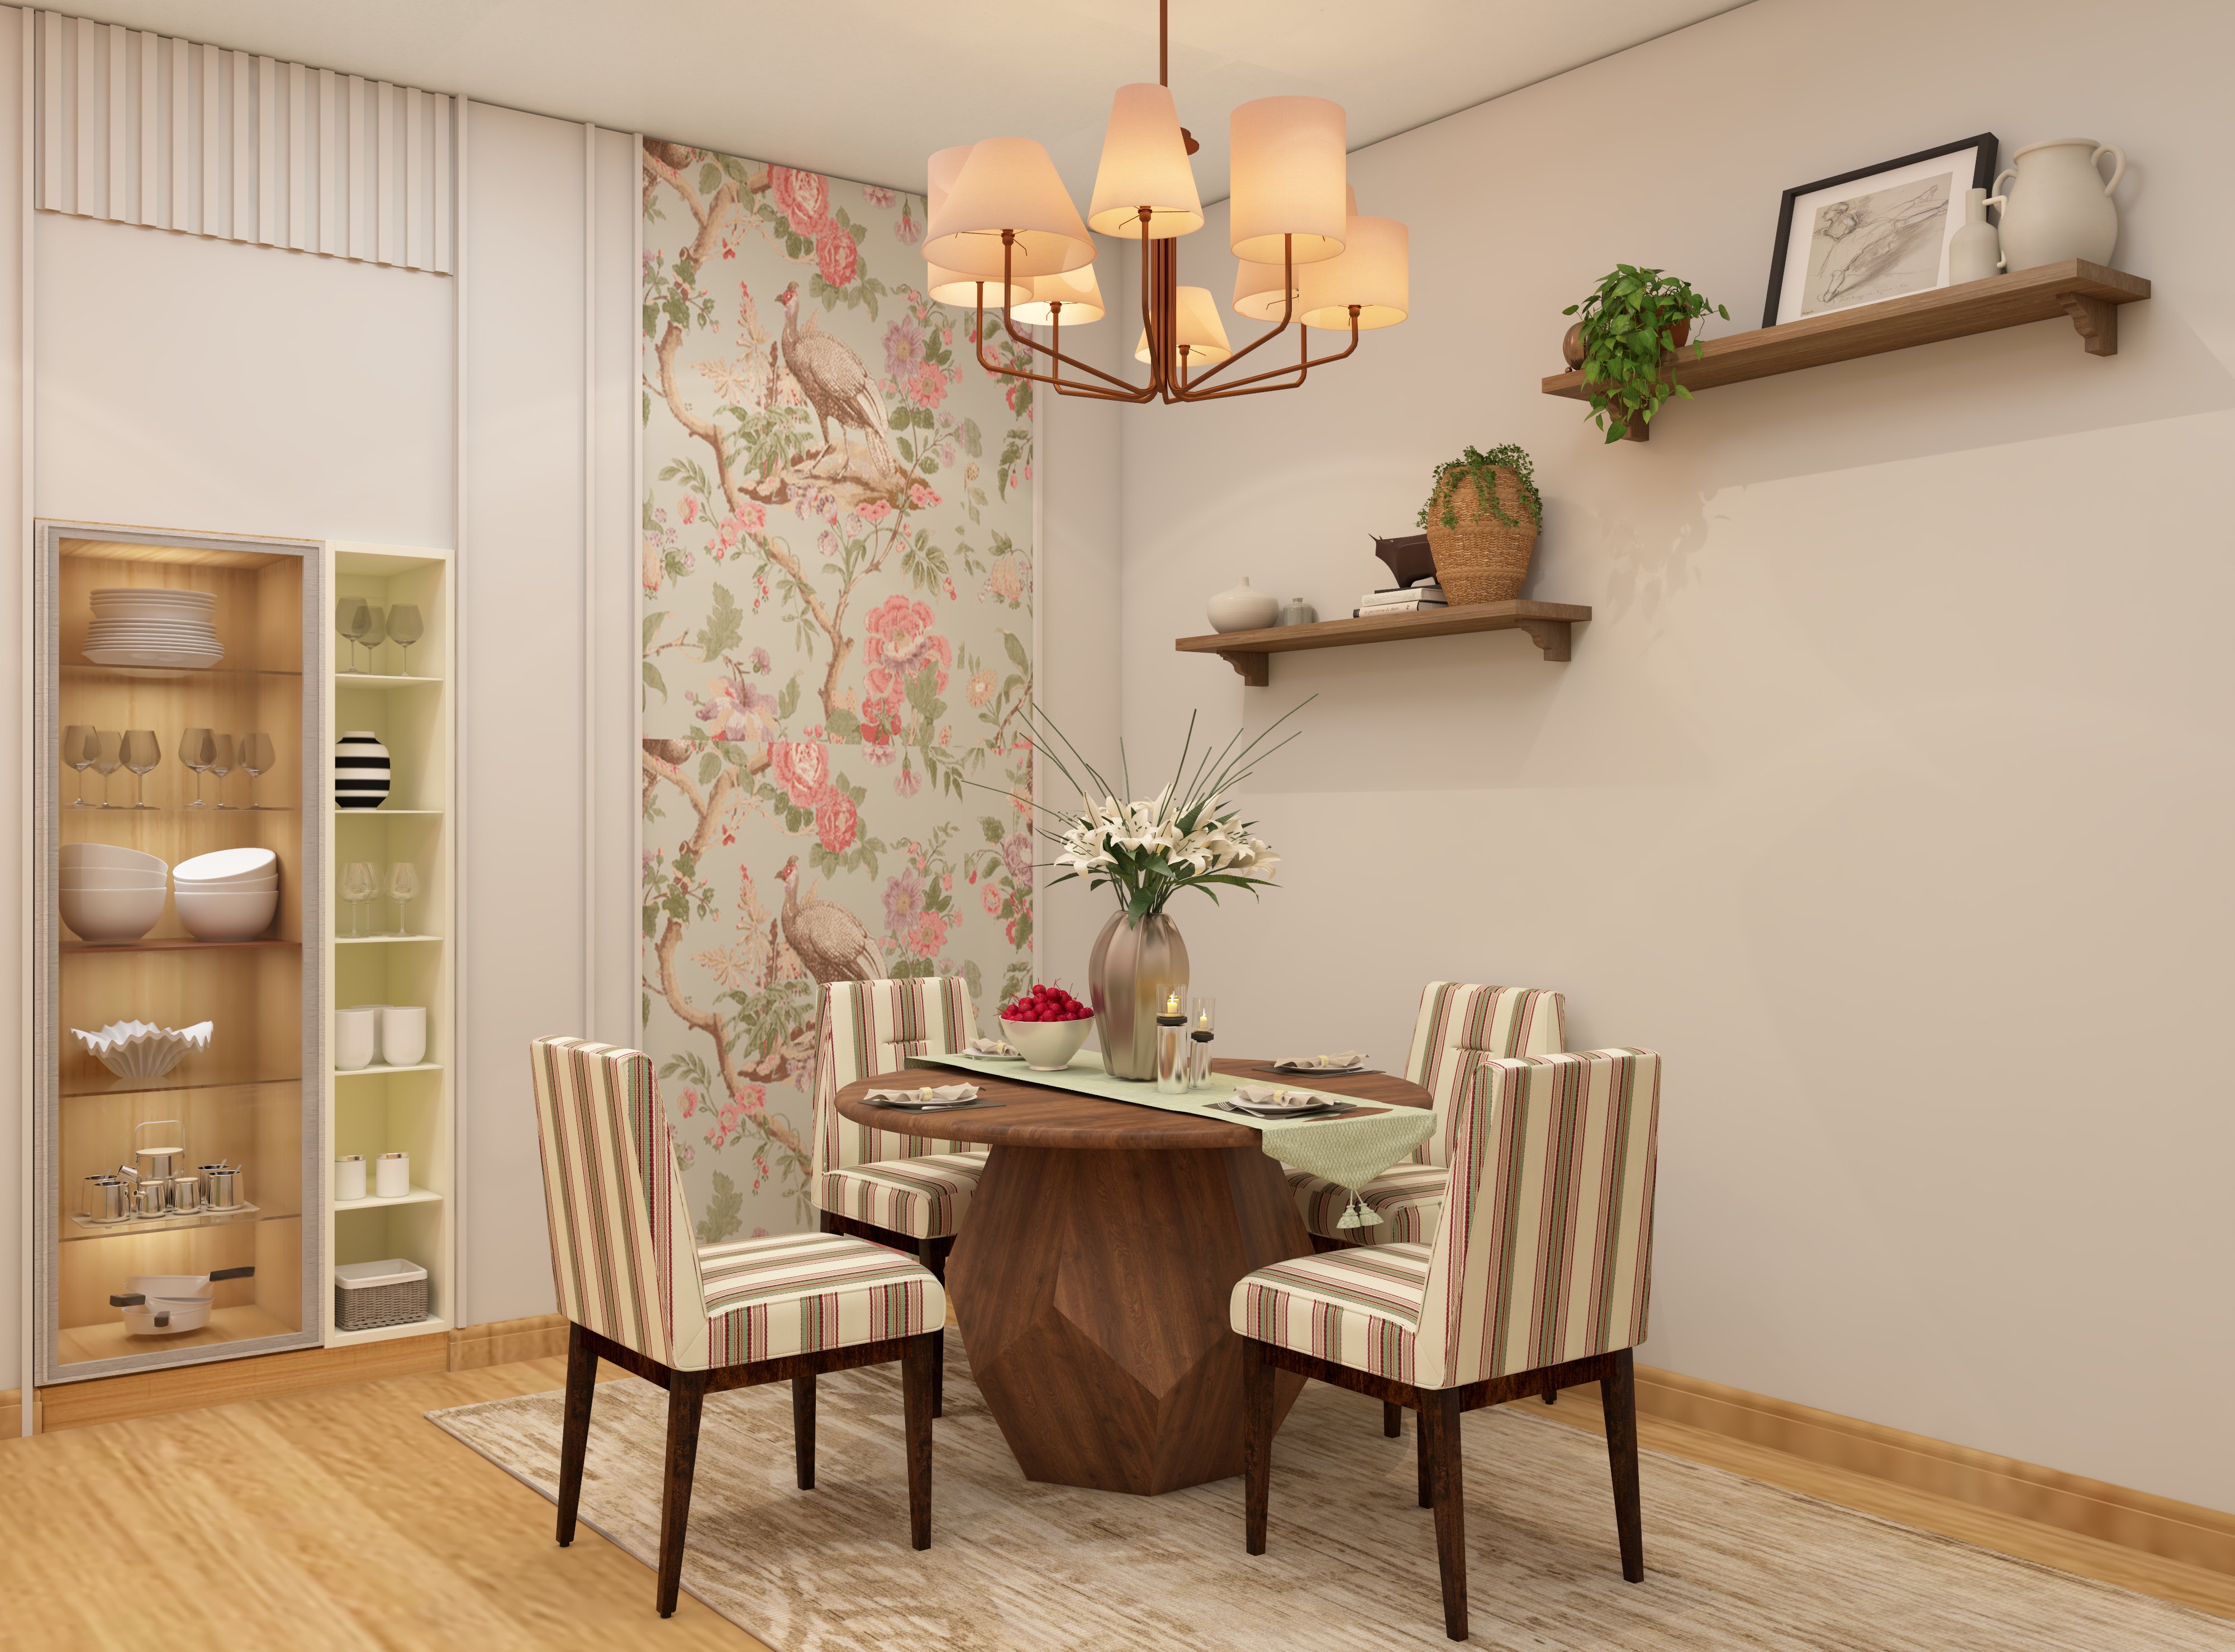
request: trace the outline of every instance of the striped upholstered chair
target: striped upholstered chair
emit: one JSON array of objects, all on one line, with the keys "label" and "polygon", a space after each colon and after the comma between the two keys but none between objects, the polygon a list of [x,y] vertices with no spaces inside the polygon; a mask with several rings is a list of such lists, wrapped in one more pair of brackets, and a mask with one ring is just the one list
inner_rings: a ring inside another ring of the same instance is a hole
[{"label": "striped upholstered chair", "polygon": [[912,1543],[920,1550],[930,1544],[931,1403],[946,1298],[941,1283],[915,1260],[855,1238],[816,1233],[698,1245],[649,1058],[639,1052],[566,1038],[545,1038],[531,1045],[539,1137],[558,1304],[571,1323],[558,1504],[557,1542],[566,1547],[574,1537],[598,1361],[604,1358],[669,1392],[667,1446],[656,1601],[662,1617],[676,1609],[703,1398],[710,1393],[786,1380],[792,1385],[796,1467],[801,1490],[813,1487],[816,1381],[818,1373],[901,1360]]},{"label": "striped upholstered chair", "polygon": [[1477,1062],[1459,1085],[1443,1137],[1452,1175],[1446,1212],[1432,1244],[1397,1243],[1320,1254],[1275,1264],[1244,1276],[1232,1294],[1231,1324],[1245,1342],[1247,1552],[1265,1552],[1276,1370],[1288,1370],[1367,1393],[1419,1413],[1419,1503],[1434,1509],[1447,1635],[1457,1641],[1467,1636],[1460,1420],[1463,1412],[1592,1380],[1602,1383],[1623,1577],[1642,1580],[1632,1349],[1648,1333],[1660,1058],[1650,1052],[1617,1049]]},{"label": "striped upholstered chair", "polygon": [[[1404,1075],[1429,1092],[1439,1116],[1447,1116],[1464,1078],[1484,1056],[1516,1057],[1556,1053],[1564,1047],[1564,1000],[1559,991],[1433,981],[1424,991]],[[1438,1131],[1415,1149],[1411,1162],[1391,1168],[1359,1190],[1360,1200],[1382,1218],[1379,1224],[1345,1229],[1337,1225],[1351,1197],[1349,1189],[1293,1167],[1284,1167],[1306,1226],[1321,1249],[1336,1243],[1426,1243],[1434,1237],[1449,1174],[1443,1131]]]}]

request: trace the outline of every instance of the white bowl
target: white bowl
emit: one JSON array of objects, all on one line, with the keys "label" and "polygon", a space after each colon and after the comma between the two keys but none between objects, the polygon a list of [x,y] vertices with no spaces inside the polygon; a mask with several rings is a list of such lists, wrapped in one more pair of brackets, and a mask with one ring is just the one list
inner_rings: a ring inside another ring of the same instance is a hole
[{"label": "white bowl", "polygon": [[210,888],[180,885],[174,893],[180,923],[194,938],[204,941],[243,941],[256,938],[270,927],[279,902],[277,888],[260,889]]},{"label": "white bowl", "polygon": [[62,888],[58,893],[60,914],[65,925],[84,941],[97,942],[135,941],[153,928],[161,917],[167,892],[161,885],[145,888],[117,889]]},{"label": "white bowl", "polygon": [[80,842],[62,845],[58,854],[59,866],[66,872],[75,869],[103,866],[167,872],[168,865],[160,856],[126,848],[97,842]]},{"label": "white bowl", "polygon": [[277,876],[278,864],[275,851],[265,848],[247,847],[220,850],[199,856],[179,863],[173,870],[174,881],[180,885],[194,884],[207,887],[249,883]]},{"label": "white bowl", "polygon": [[1096,1024],[1090,1016],[1064,1022],[1027,1022],[1000,1019],[1005,1039],[1023,1055],[1029,1067],[1051,1072],[1066,1067]]},{"label": "white bowl", "polygon": [[59,875],[59,886],[66,888],[133,888],[161,887],[167,882],[167,873],[161,868],[149,869],[102,866],[87,868],[64,868]]},{"label": "white bowl", "polygon": [[73,1034],[113,1074],[126,1078],[154,1078],[167,1073],[189,1053],[208,1050],[213,1023],[206,1020],[184,1029],[167,1029],[137,1021],[116,1022],[91,1033],[73,1028]]}]

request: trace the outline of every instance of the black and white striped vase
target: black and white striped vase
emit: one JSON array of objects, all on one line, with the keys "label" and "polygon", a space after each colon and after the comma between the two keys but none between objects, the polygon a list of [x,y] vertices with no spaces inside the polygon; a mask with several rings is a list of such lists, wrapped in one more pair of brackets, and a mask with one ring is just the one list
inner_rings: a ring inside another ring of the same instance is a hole
[{"label": "black and white striped vase", "polygon": [[345,731],[336,743],[334,757],[334,783],[336,808],[344,810],[377,809],[388,799],[390,788],[390,757],[389,751],[370,731]]}]

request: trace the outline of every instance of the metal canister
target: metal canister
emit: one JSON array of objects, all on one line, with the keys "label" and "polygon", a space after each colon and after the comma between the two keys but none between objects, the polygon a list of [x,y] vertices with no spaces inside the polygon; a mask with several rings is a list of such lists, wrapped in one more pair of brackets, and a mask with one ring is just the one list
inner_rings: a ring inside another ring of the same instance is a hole
[{"label": "metal canister", "polygon": [[136,1218],[149,1219],[159,1218],[167,1214],[167,1182],[143,1177],[130,1188],[130,1214]]},{"label": "metal canister", "polygon": [[184,1167],[186,1154],[182,1145],[167,1144],[182,1139],[179,1135],[160,1139],[156,1145],[141,1145],[140,1132],[168,1125],[182,1132],[182,1121],[175,1119],[143,1121],[134,1128],[134,1155],[141,1176],[145,1179],[167,1180],[177,1177]]},{"label": "metal canister", "polygon": [[203,1206],[208,1210],[218,1212],[237,1210],[246,1203],[245,1189],[245,1167],[226,1161],[199,1166]]},{"label": "metal canister", "polygon": [[85,1177],[82,1183],[82,1214],[89,1220],[104,1223],[125,1221],[130,1214],[128,1189],[122,1178],[110,1175],[96,1175]]},{"label": "metal canister", "polygon": [[193,1173],[174,1177],[168,1183],[168,1209],[172,1215],[195,1215],[202,1206],[201,1178]]}]

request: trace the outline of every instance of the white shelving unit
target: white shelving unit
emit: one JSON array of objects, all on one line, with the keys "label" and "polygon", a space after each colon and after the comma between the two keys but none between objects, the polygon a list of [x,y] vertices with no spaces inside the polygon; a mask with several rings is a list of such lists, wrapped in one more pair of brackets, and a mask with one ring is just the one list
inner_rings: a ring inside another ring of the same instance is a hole
[{"label": "white shelving unit", "polygon": [[[453,563],[448,551],[330,542],[326,587],[335,598],[359,597],[384,610],[403,602],[418,607],[426,630],[408,653],[391,642],[368,652],[336,638],[324,702],[328,746],[345,731],[370,730],[390,751],[390,796],[377,810],[336,810],[327,784],[324,882],[333,939],[326,976],[328,1026],[336,1007],[365,1004],[423,1006],[428,1009],[428,1049],[419,1063],[326,1071],[323,1086],[329,1155],[321,1203],[327,1228],[326,1254],[333,1265],[401,1256],[428,1268],[430,1317],[413,1323],[354,1333],[335,1328],[331,1280],[322,1293],[324,1342],[335,1347],[449,1330],[455,1290],[455,945],[456,836],[452,819],[456,677]],[[375,931],[408,921],[411,933],[350,934],[351,913],[339,901],[340,869],[353,862],[413,864],[421,891],[403,914],[385,898],[367,903]],[[335,1200],[331,1157],[354,1152],[371,1162],[390,1150],[410,1153],[413,1187],[403,1197]]]}]

